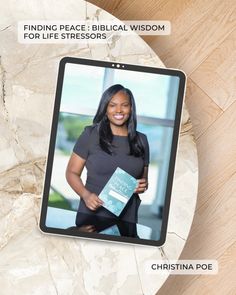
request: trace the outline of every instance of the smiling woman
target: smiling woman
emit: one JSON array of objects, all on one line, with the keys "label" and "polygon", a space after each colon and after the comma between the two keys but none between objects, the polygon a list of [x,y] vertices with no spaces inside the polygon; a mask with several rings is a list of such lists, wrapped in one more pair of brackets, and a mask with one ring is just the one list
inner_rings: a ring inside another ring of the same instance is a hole
[{"label": "smiling woman", "polygon": [[[86,127],[76,143],[71,156],[67,167],[66,176],[68,182],[73,189],[81,198],[76,220],[76,225],[79,226],[84,223],[84,214],[100,216],[110,218],[117,218],[117,216],[103,207],[103,202],[99,197],[99,195],[110,178],[118,167],[124,170],[137,180],[137,185],[136,189],[119,217],[120,220],[132,222],[137,222],[138,210],[140,203],[139,193],[143,193],[148,188],[148,181],[149,147],[146,136],[136,130],[137,123],[135,102],[132,92],[121,85],[117,84],[108,88],[102,95],[92,126]],[[87,169],[87,178],[85,186],[81,179],[81,174],[85,166]]]},{"label": "smiling woman", "polygon": [[131,106],[130,99],[128,95],[128,94],[123,91],[118,91],[112,98],[108,104],[107,109],[107,117],[110,122],[110,126],[114,135],[128,135],[128,132],[127,127],[125,124],[129,118],[131,110]]}]

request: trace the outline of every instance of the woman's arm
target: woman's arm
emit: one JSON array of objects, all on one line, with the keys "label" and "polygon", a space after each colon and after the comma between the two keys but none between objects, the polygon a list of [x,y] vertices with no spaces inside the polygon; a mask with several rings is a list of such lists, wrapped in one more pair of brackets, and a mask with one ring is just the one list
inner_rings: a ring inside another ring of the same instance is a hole
[{"label": "woman's arm", "polygon": [[100,199],[99,198],[96,194],[92,193],[86,189],[81,179],[81,175],[85,165],[86,161],[86,160],[74,153],[73,152],[68,163],[66,171],[66,177],[67,181],[72,188],[84,201],[86,205],[89,209],[94,211],[95,210],[103,204],[102,200]]},{"label": "woman's arm", "polygon": [[148,188],[148,166],[144,166],[144,170],[143,173],[142,178],[137,180],[138,182],[138,186],[135,191],[135,193],[144,193]]}]

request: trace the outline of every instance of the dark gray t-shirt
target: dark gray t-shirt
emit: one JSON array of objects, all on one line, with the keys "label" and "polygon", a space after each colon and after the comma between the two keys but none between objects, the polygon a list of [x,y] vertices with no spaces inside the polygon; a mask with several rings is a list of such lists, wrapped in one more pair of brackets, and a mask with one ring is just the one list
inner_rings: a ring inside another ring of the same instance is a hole
[{"label": "dark gray t-shirt", "polygon": [[[114,135],[112,143],[113,147],[113,154],[111,155],[102,150],[99,144],[99,134],[96,126],[87,126],[78,139],[74,147],[73,152],[86,160],[87,176],[85,187],[90,191],[99,195],[102,190],[118,166],[137,179],[141,178],[143,174],[144,166],[148,166],[149,162],[149,147],[146,135],[142,133],[138,132],[140,138],[144,149],[144,157],[136,157],[129,154],[130,150],[127,136],[118,136]],[[140,200],[137,194],[134,194],[134,196],[130,202],[128,207],[128,221],[136,222],[137,216],[137,210]],[[79,208],[80,212],[91,214],[96,214],[104,216],[109,214],[106,209],[102,208],[96,211],[92,211],[87,208],[83,200],[81,200]]]},{"label": "dark gray t-shirt", "polygon": [[144,158],[140,157],[136,157],[132,155],[129,155],[129,145],[127,136],[113,136],[113,154],[111,155],[102,150],[99,144],[99,136],[98,131],[96,127],[89,126],[84,129],[81,135],[78,139],[74,147],[73,152],[81,157],[86,160],[87,175],[86,188],[94,193],[99,194],[118,166],[137,179],[141,178],[143,173],[144,166],[148,166],[149,162],[149,148],[146,136],[138,131],[138,135],[141,137],[141,141],[144,147]]}]

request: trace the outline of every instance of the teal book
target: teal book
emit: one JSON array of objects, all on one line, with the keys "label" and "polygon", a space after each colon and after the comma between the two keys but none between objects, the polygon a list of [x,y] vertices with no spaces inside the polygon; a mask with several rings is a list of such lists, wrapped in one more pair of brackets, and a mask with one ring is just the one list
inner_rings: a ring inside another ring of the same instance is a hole
[{"label": "teal book", "polygon": [[137,180],[129,174],[120,168],[118,167],[113,174],[103,189],[99,196],[100,199],[104,202],[103,207],[107,209],[111,212],[117,216],[119,216],[127,203],[133,194],[135,189],[137,185]]}]

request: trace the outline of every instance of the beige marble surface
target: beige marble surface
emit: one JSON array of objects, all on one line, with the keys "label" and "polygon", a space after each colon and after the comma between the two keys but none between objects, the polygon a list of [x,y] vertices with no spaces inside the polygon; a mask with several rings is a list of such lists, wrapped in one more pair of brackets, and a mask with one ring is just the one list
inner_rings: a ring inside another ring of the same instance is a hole
[{"label": "beige marble surface", "polygon": [[73,56],[156,66],[164,66],[157,56],[138,36],[122,37],[111,44],[25,45],[17,43],[17,20],[82,20],[86,18],[113,19],[111,15],[92,5],[81,0],[53,1],[26,0],[5,2],[1,0],[0,24],[0,180],[0,276],[1,294],[90,294],[154,294],[166,280],[166,276],[150,275],[145,273],[144,263],[149,259],[178,259],[189,233],[194,213],[197,195],[198,174],[197,155],[188,112],[184,109],[172,198],[166,245],[160,248],[125,245],[46,235],[39,232],[38,225],[41,197],[53,109],[58,63],[63,56]]}]

